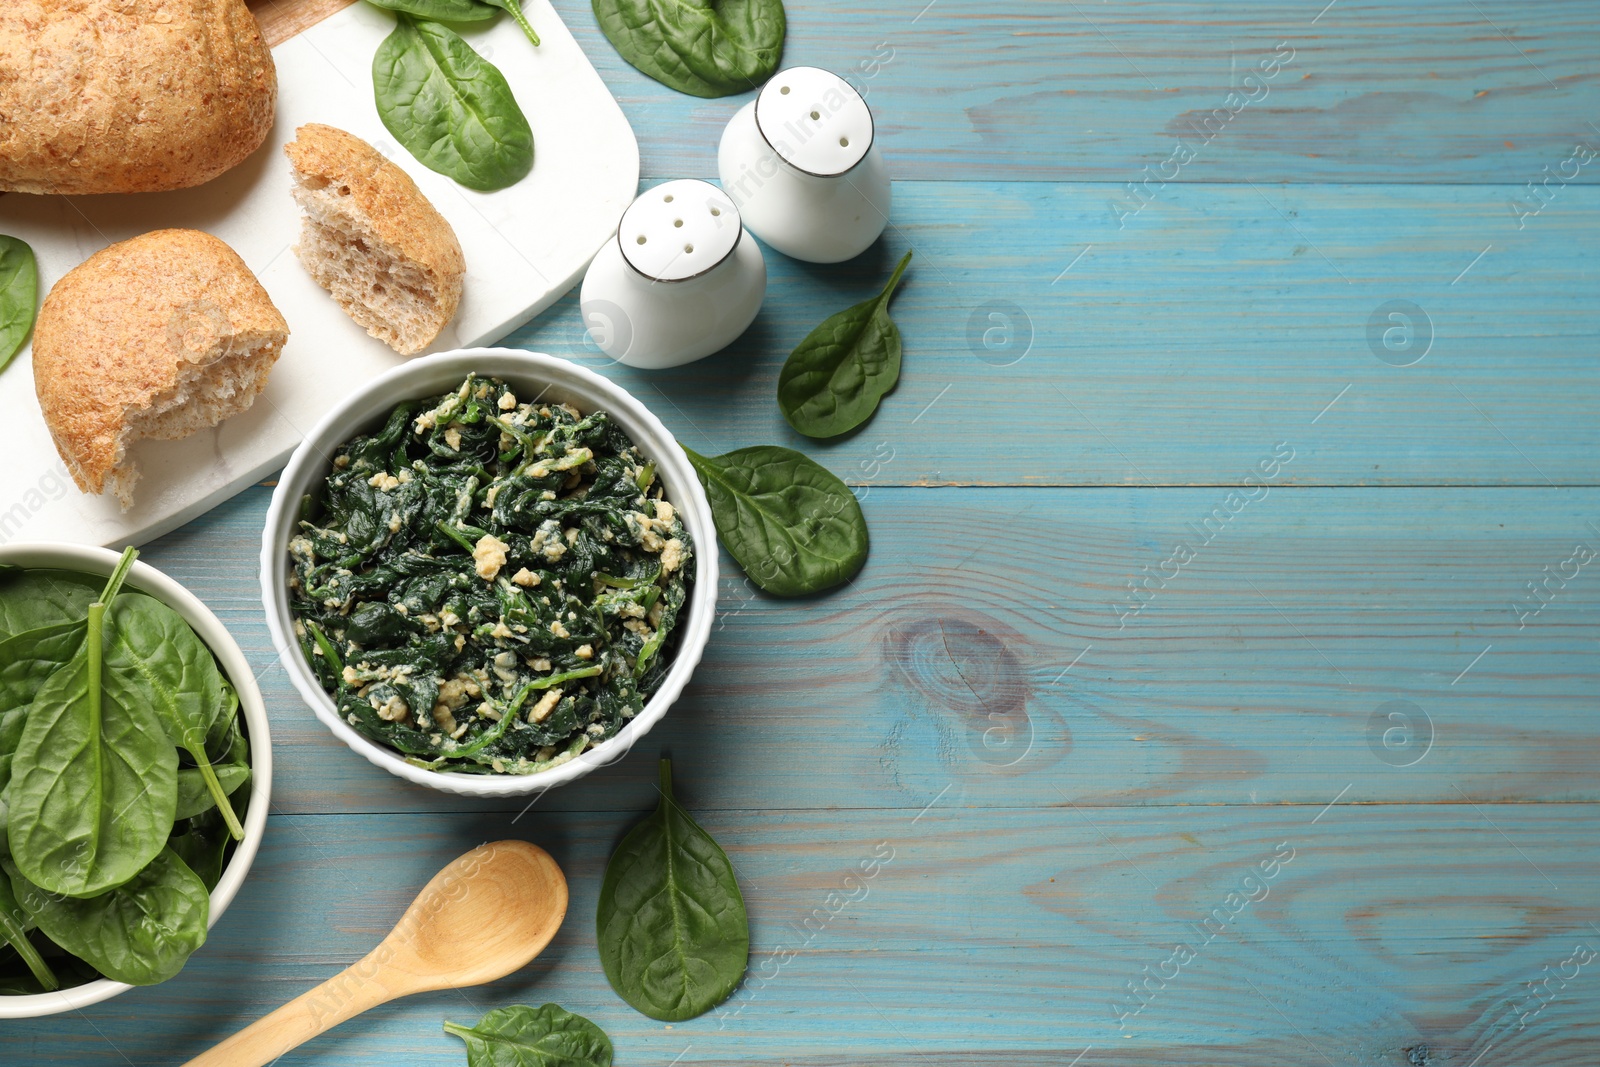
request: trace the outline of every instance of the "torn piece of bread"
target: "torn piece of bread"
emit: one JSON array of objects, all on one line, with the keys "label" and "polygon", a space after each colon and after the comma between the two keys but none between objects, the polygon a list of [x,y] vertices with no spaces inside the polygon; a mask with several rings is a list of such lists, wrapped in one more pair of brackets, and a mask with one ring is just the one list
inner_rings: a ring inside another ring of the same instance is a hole
[{"label": "torn piece of bread", "polygon": [[296,139],[284,146],[295,178],[294,197],[306,214],[296,254],[316,282],[331,293],[342,309],[371,335],[405,356],[423,351],[438,335],[459,307],[465,268],[462,251],[453,230],[406,173],[366,142],[340,129],[309,123],[296,130]]},{"label": "torn piece of bread", "polygon": [[110,485],[126,511],[138,473],[127,448],[140,438],[177,439],[214,425],[249,408],[263,388],[288,336],[287,324],[244,261],[223,241],[197,230],[160,230],[112,245],[91,256],[57,282],[44,301],[35,326],[32,369],[41,410],[60,454],[81,491],[98,495]]}]

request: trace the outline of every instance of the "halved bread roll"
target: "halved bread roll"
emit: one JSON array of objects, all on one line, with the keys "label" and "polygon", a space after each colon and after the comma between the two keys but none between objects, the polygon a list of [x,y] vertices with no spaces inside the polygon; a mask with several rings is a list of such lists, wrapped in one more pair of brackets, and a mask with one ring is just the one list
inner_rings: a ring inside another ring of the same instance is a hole
[{"label": "halved bread roll", "polygon": [[453,230],[405,172],[364,141],[338,128],[308,123],[284,149],[293,167],[295,199],[306,213],[296,254],[316,282],[328,291],[351,318],[400,354],[409,355],[425,350],[455,314],[461,297],[465,266],[461,249]]},{"label": "halved bread roll", "polygon": [[56,447],[81,491],[98,495],[110,485],[126,511],[139,473],[127,450],[137,439],[180,439],[248,409],[263,388],[289,334],[286,323],[244,261],[221,240],[199,231],[172,229],[153,232],[106,247],[57,281],[43,303],[35,328],[32,362],[36,394]]}]

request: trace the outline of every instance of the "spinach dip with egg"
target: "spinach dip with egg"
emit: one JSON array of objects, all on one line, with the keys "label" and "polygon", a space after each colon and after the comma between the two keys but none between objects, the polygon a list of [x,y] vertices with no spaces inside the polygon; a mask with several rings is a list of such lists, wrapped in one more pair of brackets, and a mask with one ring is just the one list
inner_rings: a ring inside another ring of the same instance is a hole
[{"label": "spinach dip with egg", "polygon": [[466,773],[528,774],[554,767],[617,734],[655,692],[668,669],[676,626],[686,600],[694,546],[683,523],[636,446],[603,412],[584,414],[567,404],[523,400],[503,381],[472,375],[455,391],[395,408],[379,431],[350,439],[334,457],[326,483],[303,500],[298,534],[290,541],[290,604],[301,648],[344,719],[359,732],[425,768]]}]

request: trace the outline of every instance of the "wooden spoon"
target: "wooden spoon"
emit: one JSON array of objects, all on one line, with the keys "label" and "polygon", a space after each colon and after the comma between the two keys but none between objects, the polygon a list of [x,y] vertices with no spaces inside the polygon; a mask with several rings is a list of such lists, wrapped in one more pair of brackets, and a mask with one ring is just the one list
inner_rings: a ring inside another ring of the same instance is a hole
[{"label": "wooden spoon", "polygon": [[487,983],[517,971],[538,956],[559,929],[568,905],[567,885],[559,867],[547,853],[530,843],[510,840],[482,845],[449,864],[428,883],[388,936],[367,957],[191,1061],[185,1067],[262,1067],[304,1042],[375,1006],[415,993]]}]

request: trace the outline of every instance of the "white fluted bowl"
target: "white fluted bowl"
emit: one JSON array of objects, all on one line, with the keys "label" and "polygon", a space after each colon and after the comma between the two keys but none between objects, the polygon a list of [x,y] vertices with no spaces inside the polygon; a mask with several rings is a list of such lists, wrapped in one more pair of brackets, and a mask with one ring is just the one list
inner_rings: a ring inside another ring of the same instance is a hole
[{"label": "white fluted bowl", "polygon": [[[506,349],[478,348],[442,353],[413,360],[380,376],[335,407],[309,433],[291,457],[274,494],[263,535],[261,565],[263,599],[271,638],[297,690],[327,728],[359,755],[402,779],[445,792],[479,798],[537,794],[577,779],[620,758],[662,718],[688,682],[708,641],[716,612],[717,544],[709,503],[685,453],[662,423],[626,390],[579,365],[554,356]],[[682,615],[673,663],[659,689],[617,736],[559,766],[533,774],[476,775],[432,770],[410,764],[395,750],[366,738],[344,720],[316,677],[293,634],[287,582],[289,575],[288,542],[295,534],[302,498],[316,490],[329,471],[332,458],[349,439],[380,423],[403,401],[427,398],[455,388],[472,373],[507,380],[521,396],[541,395],[555,402],[570,402],[582,412],[606,411],[655,466],[667,493],[694,541],[692,587],[687,609]]]}]

